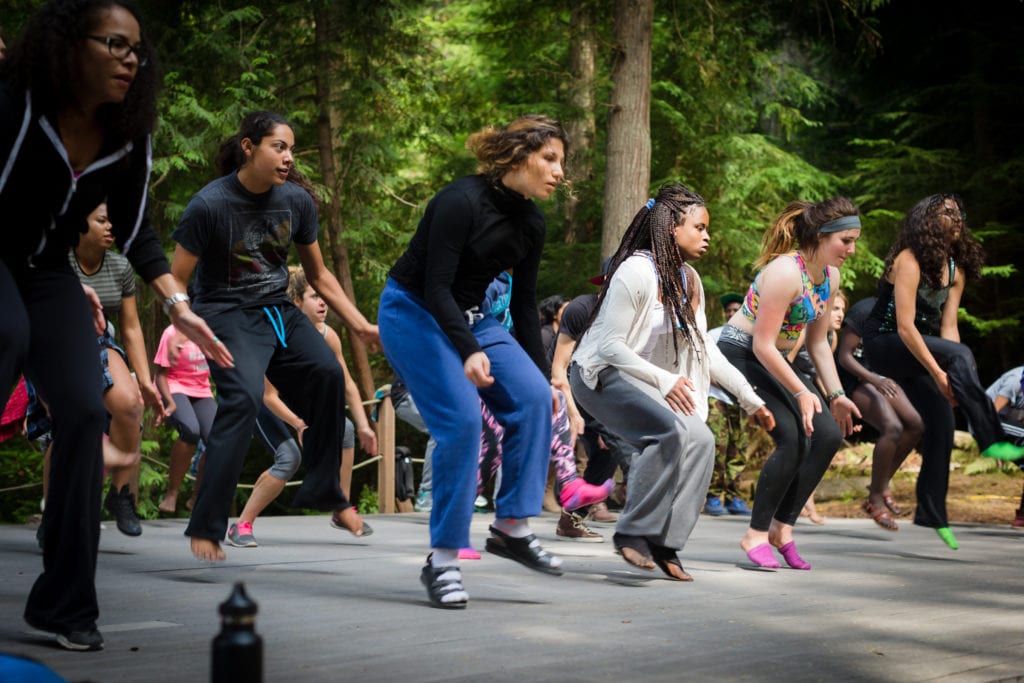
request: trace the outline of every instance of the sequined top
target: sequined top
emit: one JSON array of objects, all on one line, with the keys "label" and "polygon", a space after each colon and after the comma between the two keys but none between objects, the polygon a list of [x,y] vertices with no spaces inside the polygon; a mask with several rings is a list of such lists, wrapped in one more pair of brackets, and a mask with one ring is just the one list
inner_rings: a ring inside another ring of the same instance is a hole
[{"label": "sequined top", "polygon": [[[824,314],[830,295],[830,283],[827,266],[824,270],[824,279],[821,284],[815,285],[807,270],[804,260],[798,251],[793,251],[783,255],[794,259],[800,269],[802,288],[800,295],[789,304],[779,335],[779,339],[795,343],[804,327]],[[760,272],[749,288],[740,311],[751,323],[755,323],[760,299],[759,286],[761,275]]]},{"label": "sequined top", "polygon": [[[955,262],[951,256],[948,262],[949,278],[946,285],[937,289],[928,288],[922,281],[917,290],[914,326],[923,334],[931,336],[940,336],[942,310],[955,277]],[[897,323],[893,284],[882,278],[879,283],[879,295],[875,310],[884,305],[884,310],[877,332],[884,333],[897,332]]]}]

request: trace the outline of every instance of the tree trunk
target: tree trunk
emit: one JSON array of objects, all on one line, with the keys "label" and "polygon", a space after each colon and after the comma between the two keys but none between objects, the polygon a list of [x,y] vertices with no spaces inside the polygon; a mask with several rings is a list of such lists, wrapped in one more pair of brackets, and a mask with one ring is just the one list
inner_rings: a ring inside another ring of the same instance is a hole
[{"label": "tree trunk", "polygon": [[647,198],[650,170],[650,120],[651,46],[653,23],[654,0],[616,0],[614,9],[612,89],[609,116],[602,238],[602,258],[614,254],[629,223]]},{"label": "tree trunk", "polygon": [[[329,17],[326,5],[320,5],[316,11],[315,20],[315,33],[317,66],[315,79],[317,115],[317,135],[322,182],[330,192],[322,217],[325,227],[326,241],[333,265],[334,272],[346,295],[356,304],[347,249],[341,237],[344,229],[340,201],[342,194],[336,168],[334,149],[334,137],[330,114],[331,108],[331,91],[330,86],[331,62],[329,52]],[[375,390],[372,374],[368,360],[367,347],[357,335],[347,334],[354,366],[352,372],[364,399],[372,398]]]},{"label": "tree trunk", "polygon": [[[570,34],[574,37],[570,49],[570,84],[569,103],[573,111],[565,126],[569,138],[570,148],[567,169],[568,176],[577,186],[579,192],[589,194],[590,184],[593,180],[593,149],[596,135],[595,102],[596,42],[594,32],[594,10],[591,2],[579,2],[572,7]],[[593,216],[580,216],[581,194],[575,193],[566,200],[564,212],[566,225],[565,244],[572,244],[588,241],[593,234],[594,228]]]}]

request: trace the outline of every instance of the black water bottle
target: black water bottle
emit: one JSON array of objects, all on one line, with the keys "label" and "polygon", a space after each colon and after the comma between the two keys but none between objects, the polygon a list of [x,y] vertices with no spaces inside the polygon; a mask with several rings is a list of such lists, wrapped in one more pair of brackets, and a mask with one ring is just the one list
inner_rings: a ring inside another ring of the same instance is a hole
[{"label": "black water bottle", "polygon": [[212,664],[211,679],[212,683],[226,683],[238,681],[249,683],[261,683],[263,679],[262,670],[262,639],[255,631],[255,623],[258,605],[247,596],[243,583],[235,583],[229,599],[220,604],[219,611],[222,616],[222,625],[220,633],[214,638],[212,646]]}]

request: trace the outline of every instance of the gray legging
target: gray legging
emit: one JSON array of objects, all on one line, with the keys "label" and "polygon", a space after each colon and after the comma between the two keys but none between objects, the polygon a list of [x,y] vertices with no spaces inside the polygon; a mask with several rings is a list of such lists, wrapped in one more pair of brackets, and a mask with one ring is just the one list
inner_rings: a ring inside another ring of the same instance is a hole
[{"label": "gray legging", "polygon": [[177,408],[168,419],[179,432],[179,440],[191,445],[196,445],[200,439],[207,443],[218,405],[213,397],[197,398],[178,393],[173,393],[172,397]]},{"label": "gray legging", "polygon": [[674,412],[654,387],[631,382],[615,367],[607,367],[599,373],[597,389],[591,389],[582,381],[579,366],[574,363],[570,369],[570,383],[574,397],[591,415],[639,452],[633,456],[627,487],[626,503],[616,527],[617,533],[644,537],[653,543],[676,550],[682,549],[698,518],[705,499],[714,463],[715,437],[699,415],[684,415]]},{"label": "gray legging", "polygon": [[405,397],[394,407],[395,415],[422,433],[428,434],[429,438],[425,449],[421,480],[417,492],[421,494],[431,490],[432,482],[432,455],[436,445],[436,440],[431,436],[410,394],[406,393]]}]

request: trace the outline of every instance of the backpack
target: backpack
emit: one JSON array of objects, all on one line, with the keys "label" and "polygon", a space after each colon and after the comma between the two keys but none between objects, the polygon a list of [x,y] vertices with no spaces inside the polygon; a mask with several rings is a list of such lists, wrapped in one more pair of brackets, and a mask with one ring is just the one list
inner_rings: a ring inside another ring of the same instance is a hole
[{"label": "backpack", "polygon": [[415,495],[415,491],[413,467],[411,452],[406,446],[397,446],[395,449],[395,496],[400,501],[404,501],[413,499]]}]

